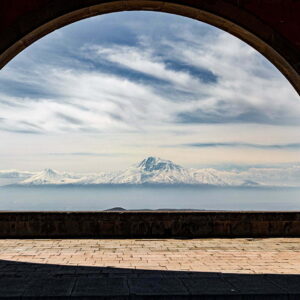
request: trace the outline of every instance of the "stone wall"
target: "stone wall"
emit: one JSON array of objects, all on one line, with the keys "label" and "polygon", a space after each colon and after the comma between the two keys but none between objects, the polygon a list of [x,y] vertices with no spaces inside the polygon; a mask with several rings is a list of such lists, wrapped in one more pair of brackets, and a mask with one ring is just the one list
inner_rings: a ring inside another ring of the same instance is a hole
[{"label": "stone wall", "polygon": [[273,237],[277,236],[286,237],[300,236],[300,212],[176,212],[129,212],[0,212],[0,238],[139,238],[186,238],[209,237]]}]

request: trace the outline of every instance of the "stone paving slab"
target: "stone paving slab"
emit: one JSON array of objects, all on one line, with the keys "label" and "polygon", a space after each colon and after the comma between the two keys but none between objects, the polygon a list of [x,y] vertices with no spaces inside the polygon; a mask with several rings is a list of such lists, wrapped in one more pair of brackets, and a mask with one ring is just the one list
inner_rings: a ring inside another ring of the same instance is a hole
[{"label": "stone paving slab", "polygon": [[222,277],[233,286],[234,286],[236,290],[242,293],[253,294],[265,294],[263,295],[272,294],[285,294],[287,291],[281,287],[280,288],[281,284],[277,285],[273,283],[273,282],[263,275],[244,275],[230,274],[226,274],[226,275]]},{"label": "stone paving slab", "polygon": [[115,240],[84,239],[42,240],[0,240],[0,299],[34,299],[38,297],[42,299],[88,299],[92,298],[137,299],[167,298],[178,299],[300,299],[300,238],[271,238],[269,239],[203,239],[181,240],[176,239],[158,240],[131,239]]},{"label": "stone paving slab", "polygon": [[200,278],[199,277],[187,278],[182,278],[182,280],[184,284],[187,288],[189,292],[189,294],[194,295],[233,295],[238,294],[238,290],[234,287],[236,286],[231,285],[228,281],[220,279],[220,277],[206,277],[204,276]]},{"label": "stone paving slab", "polygon": [[78,278],[76,284],[72,293],[72,296],[77,297],[104,297],[129,296],[129,289],[125,278]]},{"label": "stone paving slab", "polygon": [[2,277],[4,278],[0,278],[0,294],[1,298],[4,297],[12,298],[15,297],[21,297],[25,293],[28,288],[30,281],[28,278],[8,278]]},{"label": "stone paving slab", "polygon": [[62,280],[58,278],[37,278],[33,280],[31,280],[31,281],[22,295],[22,296],[27,297],[33,297],[37,295],[40,297],[64,297],[71,296],[73,288],[75,284],[76,280],[76,278],[65,278]]},{"label": "stone paving slab", "polygon": [[189,293],[187,289],[183,283],[179,278],[160,278],[153,277],[149,278],[139,278],[129,279],[128,282],[131,294],[135,295],[146,296],[175,295],[188,295]]}]

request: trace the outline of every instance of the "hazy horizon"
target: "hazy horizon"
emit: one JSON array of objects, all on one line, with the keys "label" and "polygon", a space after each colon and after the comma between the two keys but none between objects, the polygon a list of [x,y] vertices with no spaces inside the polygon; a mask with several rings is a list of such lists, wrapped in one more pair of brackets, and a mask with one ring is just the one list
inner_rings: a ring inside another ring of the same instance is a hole
[{"label": "hazy horizon", "polygon": [[10,187],[0,188],[0,196],[1,200],[0,210],[6,211],[98,211],[110,209],[114,207],[122,207],[128,210],[132,210],[149,209],[153,210],[162,209],[195,209],[199,210],[266,211],[285,211],[300,210],[299,194],[300,188],[252,188],[246,187],[242,188],[220,187],[165,187],[129,186],[116,188],[106,187],[93,187],[89,186],[83,187],[45,187],[41,186],[31,187],[26,187],[22,186],[17,188]]}]

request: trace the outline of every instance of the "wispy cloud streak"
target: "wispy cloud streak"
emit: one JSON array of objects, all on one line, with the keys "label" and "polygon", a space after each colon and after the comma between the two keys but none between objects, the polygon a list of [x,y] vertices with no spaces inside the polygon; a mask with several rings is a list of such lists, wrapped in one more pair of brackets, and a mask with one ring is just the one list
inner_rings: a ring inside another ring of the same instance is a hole
[{"label": "wispy cloud streak", "polygon": [[[172,33],[163,27],[158,38],[155,32],[149,33],[146,13],[144,20],[139,19],[133,29],[132,18],[125,19],[121,32],[127,32],[130,43],[123,43],[124,36],[116,35],[114,41],[106,35],[106,40],[91,43],[88,36],[82,38],[82,45],[76,52],[62,40],[69,38],[64,30],[45,46],[43,50],[34,52],[37,64],[29,54],[20,61],[21,67],[16,64],[2,71],[0,81],[3,86],[16,86],[14,90],[3,89],[0,98],[0,117],[5,116],[8,124],[0,123],[0,129],[18,132],[30,132],[35,131],[32,127],[26,126],[26,122],[39,127],[38,132],[99,132],[114,128],[120,130],[140,130],[150,126],[166,124],[222,124],[255,123],[277,125],[300,125],[300,101],[294,90],[280,74],[260,55],[251,48],[232,36],[197,22],[179,20],[180,24],[172,18],[167,20],[173,28]],[[51,55],[49,61],[42,60],[40,56],[45,57],[45,51]],[[68,42],[78,47],[79,41],[74,38]],[[112,34],[120,28],[108,27]]]},{"label": "wispy cloud streak", "polygon": [[120,156],[129,155],[125,153],[105,153],[87,152],[58,152],[56,153],[47,153],[44,155],[59,156],[96,156],[107,157]]},{"label": "wispy cloud streak", "polygon": [[184,144],[179,146],[194,147],[201,148],[222,147],[244,147],[248,148],[265,149],[270,149],[268,150],[277,149],[300,149],[300,143],[280,144],[261,144],[241,143],[192,143],[188,144]]},{"label": "wispy cloud streak", "polygon": [[[76,169],[80,163],[82,169],[106,169],[113,165],[117,167],[133,160],[133,156],[140,158],[146,155],[162,155],[189,164],[238,163],[270,163],[298,161],[299,155],[300,99],[286,79],[263,57],[253,49],[236,38],[209,25],[185,18],[165,14],[146,12],[130,12],[96,17],[64,27],[34,44],[11,61],[0,73],[0,135],[2,142],[0,152],[18,155],[24,153],[24,158],[14,162],[1,161],[9,168],[18,168],[20,163],[29,169],[34,162],[25,157],[31,153],[57,153],[47,157],[57,168],[63,162],[67,169]],[[132,157],[104,157],[102,153],[132,153]],[[43,156],[36,164],[40,167],[45,163]],[[162,144],[171,146],[162,148]]]}]

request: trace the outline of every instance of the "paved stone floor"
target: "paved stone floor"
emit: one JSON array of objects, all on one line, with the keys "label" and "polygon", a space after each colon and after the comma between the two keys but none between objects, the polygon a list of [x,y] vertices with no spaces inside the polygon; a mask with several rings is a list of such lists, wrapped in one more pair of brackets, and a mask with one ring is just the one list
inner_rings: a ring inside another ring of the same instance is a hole
[{"label": "paved stone floor", "polygon": [[101,240],[97,239],[27,240],[0,240],[0,299],[7,298],[62,297],[88,298],[93,297],[141,298],[148,297],[177,298],[204,297],[208,299],[276,299],[300,299],[300,238],[270,238],[268,239],[194,239],[190,240],[170,239],[159,240],[135,239]]}]

